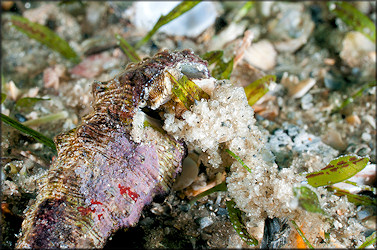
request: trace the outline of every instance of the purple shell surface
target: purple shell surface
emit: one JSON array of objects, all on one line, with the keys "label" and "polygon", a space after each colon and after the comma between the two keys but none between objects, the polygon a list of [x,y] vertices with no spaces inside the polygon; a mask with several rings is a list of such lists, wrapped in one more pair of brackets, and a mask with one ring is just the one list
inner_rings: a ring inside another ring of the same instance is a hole
[{"label": "purple shell surface", "polygon": [[[132,123],[136,113],[140,111],[141,103],[145,101],[150,108],[166,88],[164,80],[164,70],[181,65],[198,65],[205,70],[204,77],[209,77],[205,62],[188,50],[178,52],[162,52],[137,64],[130,64],[124,72],[106,83],[96,82],[92,85],[95,99],[92,112],[82,119],[82,124],[75,129],[57,136],[55,140],[58,150],[58,156],[48,173],[35,201],[26,214],[22,227],[22,233],[16,248],[102,248],[110,235],[121,228],[135,225],[139,219],[141,211],[146,204],[150,203],[155,195],[166,192],[173,182],[175,177],[181,168],[182,161],[186,153],[185,145],[162,131],[158,131],[152,128],[144,129],[141,141],[136,142],[131,135]],[[163,102],[159,111],[163,111]]]}]

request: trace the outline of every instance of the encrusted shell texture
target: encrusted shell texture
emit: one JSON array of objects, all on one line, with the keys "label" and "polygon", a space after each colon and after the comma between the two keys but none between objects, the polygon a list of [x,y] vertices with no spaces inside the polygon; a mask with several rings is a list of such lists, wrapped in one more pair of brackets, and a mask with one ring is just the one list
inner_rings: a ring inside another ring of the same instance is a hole
[{"label": "encrusted shell texture", "polygon": [[142,208],[151,201],[155,195],[167,191],[180,169],[186,151],[184,143],[176,140],[163,131],[158,131],[150,127],[145,128],[141,142],[135,142],[131,135],[133,118],[142,106],[157,107],[165,103],[156,104],[155,100],[165,92],[164,71],[170,69],[192,64],[204,69],[204,77],[209,77],[206,63],[189,50],[178,52],[162,52],[137,64],[130,64],[123,73],[106,83],[96,82],[92,85],[95,99],[92,112],[83,119],[82,124],[75,129],[57,136],[55,140],[58,150],[58,156],[48,172],[34,204],[30,208],[22,225],[22,233],[16,248],[98,248],[103,247],[110,235],[120,228],[132,226],[138,222]]}]

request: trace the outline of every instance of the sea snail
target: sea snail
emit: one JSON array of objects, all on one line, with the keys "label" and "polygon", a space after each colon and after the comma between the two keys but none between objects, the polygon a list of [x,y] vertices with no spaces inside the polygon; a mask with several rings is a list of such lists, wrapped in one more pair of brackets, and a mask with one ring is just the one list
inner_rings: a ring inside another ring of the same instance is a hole
[{"label": "sea snail", "polygon": [[26,214],[22,226],[22,232],[17,244],[17,248],[102,248],[110,235],[121,228],[133,226],[138,222],[141,211],[146,204],[150,203],[155,195],[166,192],[172,184],[181,167],[186,151],[184,142],[176,140],[163,131],[149,126],[139,129],[139,133],[133,133],[137,126],[134,119],[146,116],[142,109],[153,110],[157,113],[168,109],[179,112],[179,108],[175,106],[172,95],[172,84],[167,75],[171,75],[178,78],[184,74],[190,79],[209,79],[210,75],[207,68],[207,63],[188,50],[178,52],[163,51],[150,58],[146,58],[140,63],[128,65],[125,71],[108,82],[94,82],[92,89],[94,97],[93,111],[82,119],[82,124],[69,132],[58,135],[55,140],[59,155],[49,170],[35,201]]}]

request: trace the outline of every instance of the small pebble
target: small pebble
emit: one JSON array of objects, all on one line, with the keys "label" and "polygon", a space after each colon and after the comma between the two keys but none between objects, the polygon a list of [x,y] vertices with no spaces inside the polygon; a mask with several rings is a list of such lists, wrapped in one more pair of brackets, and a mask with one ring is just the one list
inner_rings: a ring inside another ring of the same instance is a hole
[{"label": "small pebble", "polygon": [[311,94],[307,94],[303,96],[301,100],[301,106],[303,110],[307,110],[313,107],[314,106],[312,102],[313,100],[313,96]]},{"label": "small pebble", "polygon": [[180,210],[184,212],[188,212],[190,207],[188,204],[184,204],[179,206]]},{"label": "small pebble", "polygon": [[204,218],[200,218],[199,221],[200,228],[203,229],[206,227],[207,227],[213,224],[213,220],[211,218],[207,217],[202,217]]},{"label": "small pebble", "polygon": [[173,186],[174,191],[175,190],[181,190],[191,185],[198,175],[199,169],[197,163],[189,156],[184,159],[182,168],[182,172],[180,176],[178,176]]},{"label": "small pebble", "polygon": [[217,215],[221,216],[226,215],[228,214],[227,209],[223,208],[219,207],[221,208],[218,208]]},{"label": "small pebble", "polygon": [[337,90],[341,89],[344,85],[344,81],[341,79],[337,77],[332,75],[331,73],[327,73],[324,78],[324,83],[326,87],[327,88],[331,90]]},{"label": "small pebble", "polygon": [[350,115],[345,118],[345,119],[348,124],[355,126],[357,126],[361,124],[361,122],[360,118],[356,115]]},{"label": "small pebble", "polygon": [[366,142],[370,141],[372,137],[371,136],[369,133],[364,132],[361,136],[362,140]]},{"label": "small pebble", "polygon": [[362,220],[368,217],[373,215],[373,209],[370,208],[366,208],[361,210],[356,213],[358,220]]},{"label": "small pebble", "polygon": [[365,121],[366,121],[374,128],[372,129],[376,129],[376,119],[369,115],[367,115],[363,117]]},{"label": "small pebble", "polygon": [[347,146],[346,142],[344,141],[343,140],[339,132],[334,129],[329,129],[322,139],[326,144],[338,150],[344,150]]},{"label": "small pebble", "polygon": [[15,114],[15,117],[18,121],[22,123],[23,122],[27,121],[27,118],[21,114]]}]

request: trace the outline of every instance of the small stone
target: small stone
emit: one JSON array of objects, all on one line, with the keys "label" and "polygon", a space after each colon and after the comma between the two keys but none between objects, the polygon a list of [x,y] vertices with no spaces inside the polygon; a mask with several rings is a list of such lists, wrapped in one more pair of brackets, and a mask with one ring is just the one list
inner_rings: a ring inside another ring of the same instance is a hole
[{"label": "small stone", "polygon": [[196,178],[197,178],[199,170],[197,162],[196,162],[189,156],[185,158],[183,162],[182,171],[181,175],[177,178],[173,186],[174,191],[175,190],[181,190],[191,185]]},{"label": "small stone", "polygon": [[1,4],[1,8],[5,11],[6,11],[10,10],[15,3],[12,1],[2,1]]},{"label": "small stone", "polygon": [[204,218],[200,218],[199,221],[200,228],[203,229],[206,227],[207,227],[213,224],[213,220],[209,217],[202,217]]},{"label": "small stone", "polygon": [[348,124],[355,126],[357,126],[361,124],[361,122],[360,118],[356,115],[350,115],[345,118],[345,119]]},{"label": "small stone", "polygon": [[56,90],[58,90],[60,81],[60,77],[61,78],[64,76],[66,69],[64,65],[59,64],[51,67],[46,68],[43,72],[43,75],[44,87],[49,88],[53,88]]},{"label": "small stone", "polygon": [[374,119],[371,115],[367,115],[363,117],[365,121],[369,123],[373,128],[374,129],[376,129],[376,122],[375,117]]},{"label": "small stone", "polygon": [[151,212],[154,214],[158,215],[162,215],[164,212],[164,208],[161,204],[153,202],[152,201],[152,205],[153,207],[151,208]]},{"label": "small stone", "polygon": [[344,80],[339,77],[332,75],[334,74],[328,73],[324,76],[324,83],[326,87],[327,88],[331,90],[338,90],[342,88],[345,84]]},{"label": "small stone", "polygon": [[[218,5],[214,2],[201,2],[190,11],[178,18],[170,22],[159,29],[159,32],[164,32],[170,35],[176,35],[194,37],[198,36],[215,22],[218,11],[217,12]],[[168,14],[170,10],[177,6],[178,2],[173,1],[159,2],[147,2],[139,1],[134,3],[132,7],[128,8],[123,15],[131,20],[131,21],[137,28],[145,30],[151,30],[160,17],[160,16]]]},{"label": "small stone", "polygon": [[294,9],[288,6],[289,10],[285,11],[282,11],[277,19],[273,19],[267,23],[267,28],[269,32],[269,37],[273,40],[275,49],[280,52],[284,52],[293,53],[305,44],[306,44],[310,35],[314,29],[314,23],[311,19],[310,15],[306,13],[299,9]]},{"label": "small stone", "polygon": [[215,213],[219,216],[227,215],[228,214],[227,209],[223,208],[222,209],[221,207],[217,209],[219,210]]},{"label": "small stone", "polygon": [[373,215],[373,208],[367,207],[357,212],[356,215],[358,219],[358,220],[362,220],[368,217]]},{"label": "small stone", "polygon": [[355,31],[350,31],[352,32],[347,33],[343,41],[343,47],[340,56],[350,67],[360,67],[364,64],[368,63],[373,64],[375,63],[375,58],[373,55],[373,51],[375,54],[375,44],[366,37],[366,36],[359,32]]},{"label": "small stone", "polygon": [[326,144],[338,150],[344,150],[347,146],[346,142],[344,142],[339,132],[334,129],[329,129],[322,139]]},{"label": "small stone", "polygon": [[15,113],[15,118],[20,122],[22,123],[28,120],[27,119],[27,118],[21,114],[17,113],[16,115]]},{"label": "small stone", "polygon": [[20,89],[17,87],[13,81],[10,81],[8,84],[9,91],[8,93],[10,94],[8,94],[11,99],[15,101],[16,100],[20,97],[21,93]]},{"label": "small stone", "polygon": [[184,204],[179,206],[180,210],[184,212],[188,212],[190,208],[191,207],[187,204]]},{"label": "small stone", "polygon": [[262,40],[258,42],[253,44],[245,50],[244,59],[249,63],[254,66],[264,71],[266,71],[270,70],[274,68],[276,64],[277,53],[272,44],[272,43],[267,40]]},{"label": "small stone", "polygon": [[304,96],[316,83],[316,80],[313,78],[308,78],[301,81],[299,81],[298,77],[294,75],[290,75],[286,72],[282,75],[281,83],[284,87],[288,89],[288,93],[291,97],[296,98],[300,98]]},{"label": "small stone", "polygon": [[301,100],[301,106],[303,110],[307,110],[313,107],[314,106],[312,102],[313,100],[313,96],[311,94],[307,94],[303,96]]},{"label": "small stone", "polygon": [[375,232],[376,226],[376,215],[368,217],[363,220],[362,219],[362,223],[367,229],[368,227],[368,229],[365,234],[367,234],[368,230],[370,233],[370,231]]},{"label": "small stone", "polygon": [[361,135],[362,140],[366,142],[370,141],[372,138],[370,134],[365,132]]}]

